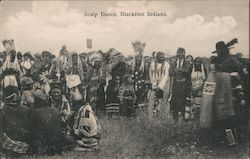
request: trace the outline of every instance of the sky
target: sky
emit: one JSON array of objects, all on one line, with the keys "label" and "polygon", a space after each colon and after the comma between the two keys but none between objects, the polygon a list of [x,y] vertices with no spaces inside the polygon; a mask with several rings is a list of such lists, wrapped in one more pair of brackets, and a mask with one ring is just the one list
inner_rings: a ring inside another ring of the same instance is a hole
[{"label": "sky", "polygon": [[[114,48],[126,55],[133,55],[133,49],[131,43],[136,40],[140,40],[146,43],[144,54],[148,55],[155,51],[162,51],[168,54],[172,55],[176,54],[178,47],[182,47],[186,49],[186,54],[195,56],[212,56],[211,52],[215,50],[215,43],[221,40],[227,42],[234,38],[238,38],[239,43],[230,51],[233,53],[242,52],[246,57],[249,53],[249,0],[237,0],[239,1],[228,0],[176,1],[177,0],[165,1],[111,1],[0,1],[0,40],[7,39],[15,39],[16,49],[22,52],[27,52],[38,53],[47,50],[58,56],[62,45],[66,45],[69,51],[83,52],[90,51],[101,50],[105,52],[110,48]],[[84,16],[83,12],[101,12],[99,11],[110,12],[131,11],[144,12],[151,11],[162,12],[166,12],[168,16],[158,17],[96,17],[98,18]],[[90,37],[93,41],[93,48],[89,50],[86,47],[86,39]],[[4,47],[0,44],[0,51]]]}]

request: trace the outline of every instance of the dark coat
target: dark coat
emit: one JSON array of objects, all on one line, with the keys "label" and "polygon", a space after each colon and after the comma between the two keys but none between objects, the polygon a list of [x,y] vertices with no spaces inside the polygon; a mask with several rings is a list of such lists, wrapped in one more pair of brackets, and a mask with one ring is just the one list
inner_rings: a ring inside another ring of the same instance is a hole
[{"label": "dark coat", "polygon": [[25,143],[30,143],[30,134],[31,130],[30,115],[31,110],[27,107],[23,105],[18,106],[13,108],[13,107],[6,105],[3,108],[3,131],[12,139],[18,141],[27,142]]}]

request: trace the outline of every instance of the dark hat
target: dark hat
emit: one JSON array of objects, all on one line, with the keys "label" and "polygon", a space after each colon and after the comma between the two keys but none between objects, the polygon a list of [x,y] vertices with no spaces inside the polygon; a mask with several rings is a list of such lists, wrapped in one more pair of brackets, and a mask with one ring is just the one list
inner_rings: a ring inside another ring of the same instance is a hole
[{"label": "dark hat", "polygon": [[177,55],[181,53],[185,55],[185,50],[186,49],[179,47],[177,51]]},{"label": "dark hat", "polygon": [[55,56],[53,55],[49,52],[47,51],[43,51],[42,53],[42,57],[50,57],[51,58]]},{"label": "dark hat", "polygon": [[229,47],[235,44],[236,43],[238,43],[238,39],[236,38],[232,40],[226,44],[224,41],[220,41],[216,43],[216,50],[211,53],[218,53],[218,50],[228,50],[234,47]]},{"label": "dark hat", "polygon": [[84,52],[83,52],[79,54],[79,57],[82,58],[86,58],[88,54]]},{"label": "dark hat", "polygon": [[190,57],[192,60],[194,59],[192,55],[188,55],[187,54],[186,59]]},{"label": "dark hat", "polygon": [[32,58],[32,56],[30,52],[26,52],[23,56],[25,57],[26,56],[30,58]]}]

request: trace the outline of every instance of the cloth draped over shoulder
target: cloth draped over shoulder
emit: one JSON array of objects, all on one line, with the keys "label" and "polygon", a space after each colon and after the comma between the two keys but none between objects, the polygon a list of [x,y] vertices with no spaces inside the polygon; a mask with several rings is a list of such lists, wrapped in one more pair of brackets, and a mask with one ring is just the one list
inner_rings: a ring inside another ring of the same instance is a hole
[{"label": "cloth draped over shoulder", "polygon": [[90,105],[88,104],[86,105],[81,107],[78,111],[75,117],[75,121],[73,127],[73,129],[76,135],[80,136],[80,140],[75,141],[78,143],[79,147],[88,151],[89,150],[91,150],[98,149],[100,137],[99,130],[100,128],[98,124],[97,118]]}]

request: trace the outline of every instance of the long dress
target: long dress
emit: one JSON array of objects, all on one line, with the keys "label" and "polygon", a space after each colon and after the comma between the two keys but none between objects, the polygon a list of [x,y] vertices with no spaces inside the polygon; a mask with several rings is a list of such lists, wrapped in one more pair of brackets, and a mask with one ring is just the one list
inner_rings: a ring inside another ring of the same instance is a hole
[{"label": "long dress", "polygon": [[110,80],[109,83],[108,87],[107,85],[106,96],[107,94],[106,101],[106,114],[109,115],[118,115],[120,110],[120,101],[118,96],[119,94],[119,88],[115,88],[117,87],[113,80]]},{"label": "long dress", "polygon": [[188,79],[190,76],[190,69],[192,68],[190,63],[187,62],[183,60],[185,59],[180,60],[178,58],[173,67],[173,73],[172,71],[173,81],[172,91],[171,108],[172,112],[173,110],[173,115],[174,119],[178,119],[179,113],[183,114],[182,115],[182,117],[184,117],[185,107],[187,98],[190,98],[191,96],[191,84],[189,80]]},{"label": "long dress", "polygon": [[204,83],[202,97],[201,109],[200,114],[200,126],[204,128],[210,128],[212,125],[213,117],[214,101],[215,89],[216,85],[216,81],[215,72],[213,71],[211,71],[208,76],[208,77]]},{"label": "long dress", "polygon": [[89,72],[88,70],[87,81],[88,84],[87,88],[87,92],[86,101],[91,105],[93,110],[97,115],[102,114],[105,110],[105,98],[104,87],[106,82],[102,75],[102,70],[97,71],[92,68],[90,68]]}]

